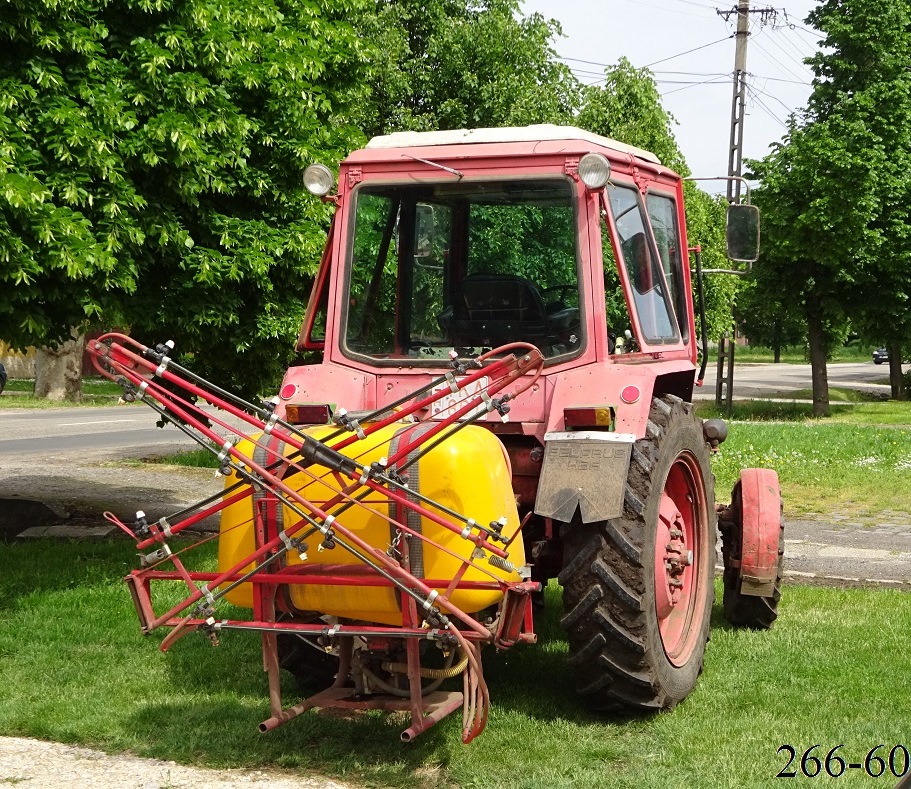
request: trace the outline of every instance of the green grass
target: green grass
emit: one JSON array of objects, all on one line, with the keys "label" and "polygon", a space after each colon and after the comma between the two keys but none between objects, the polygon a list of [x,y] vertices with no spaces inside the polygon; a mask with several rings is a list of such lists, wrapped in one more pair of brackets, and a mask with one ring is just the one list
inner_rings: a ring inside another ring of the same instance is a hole
[{"label": "green grass", "polygon": [[[870,402],[884,402],[888,397],[887,393],[883,393],[840,387],[829,387],[828,396],[831,404]],[[800,389],[778,392],[774,392],[764,396],[773,399],[806,400],[812,401],[813,395],[812,389]]]},{"label": "green grass", "polygon": [[[782,487],[786,516],[841,513],[861,524],[876,523],[886,511],[911,518],[911,402],[856,403],[840,406],[826,419],[812,419],[810,404],[759,401],[737,401],[729,424],[729,437],[713,459],[717,500],[725,500],[741,469],[747,467],[768,467],[777,470]],[[697,412],[704,418],[719,415],[714,405],[700,404]]]},{"label": "green grass", "polygon": [[[628,720],[587,714],[577,704],[565,658],[567,647],[556,623],[559,612],[558,589],[548,589],[548,617],[539,627],[540,645],[484,655],[493,705],[487,731],[469,747],[459,743],[460,716],[452,716],[408,746],[397,740],[403,721],[376,713],[347,718],[309,713],[265,736],[255,730],[269,709],[256,636],[230,633],[216,650],[196,634],[183,639],[166,655],[156,651],[158,638],[140,637],[126,588],[118,580],[134,563],[132,546],[119,542],[66,544],[44,542],[6,545],[0,555],[0,732],[215,766],[273,766],[315,771],[365,786],[558,787],[772,787],[786,759],[775,751],[786,742],[801,752],[817,742],[829,748],[844,742],[843,755],[859,762],[876,743],[908,743],[911,698],[902,685],[908,672],[907,634],[911,628],[911,596],[896,591],[786,587],[776,627],[768,633],[733,631],[715,613],[705,670],[696,691],[676,709],[656,716]],[[852,770],[838,781],[843,786],[869,785],[870,780]]]},{"label": "green grass", "polygon": [[[831,363],[872,361],[873,346],[852,344],[848,346],[839,346],[833,349],[828,360]],[[774,353],[772,349],[759,346],[738,346],[735,350],[735,363],[774,363]],[[782,349],[780,362],[794,364],[809,364],[809,357],[806,349],[802,346],[795,346]],[[714,362],[717,358],[717,349],[713,348],[710,351],[710,361]]]},{"label": "green grass", "polygon": [[152,458],[147,461],[157,464],[165,464],[196,468],[219,468],[219,463],[215,455],[211,452],[205,449],[198,449],[171,454]]},{"label": "green grass", "polygon": [[34,389],[34,381],[29,379],[9,379],[3,393],[0,397],[0,408],[17,408],[44,409],[66,407],[77,405],[86,406],[109,406],[115,404],[122,393],[122,388],[115,383],[102,378],[84,378],[82,388],[84,397],[80,403],[75,403],[67,401],[50,401],[43,398],[36,398],[31,395]]}]

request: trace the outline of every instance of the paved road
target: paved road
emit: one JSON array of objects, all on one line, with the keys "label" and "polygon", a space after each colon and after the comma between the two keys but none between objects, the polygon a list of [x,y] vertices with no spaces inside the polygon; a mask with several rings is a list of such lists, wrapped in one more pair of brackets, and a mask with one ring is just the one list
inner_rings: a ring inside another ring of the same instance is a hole
[{"label": "paved road", "polygon": [[[163,454],[185,447],[193,447],[193,442],[172,426],[162,429],[155,426],[157,415],[143,404],[98,408],[65,408],[41,410],[0,410],[0,458],[14,456],[77,455],[87,451],[108,450],[117,455],[128,455],[152,451]],[[734,395],[741,398],[760,397],[768,393],[811,388],[810,365],[772,364],[747,364],[736,366],[734,380]],[[828,365],[830,386],[852,386],[886,394],[890,388],[881,381],[888,375],[888,368],[868,362]],[[710,363],[704,386],[697,390],[697,395],[704,398],[714,398],[716,365]]]},{"label": "paved road", "polygon": [[[776,392],[810,389],[812,385],[810,365],[780,364],[739,364],[735,366],[733,389],[735,399],[760,397]],[[878,366],[871,361],[862,363],[837,363],[827,365],[828,382],[831,387],[851,387],[888,396],[890,389],[888,383],[888,366]],[[705,383],[697,392],[699,398],[714,398],[718,365],[710,363],[707,369]]]},{"label": "paved road", "polygon": [[144,451],[151,448],[163,454],[183,447],[192,448],[193,441],[172,426],[161,429],[156,426],[157,415],[143,404],[96,408],[60,408],[41,410],[24,410],[16,409],[0,410],[0,458],[19,456],[78,455],[86,451],[109,450],[113,453]]}]

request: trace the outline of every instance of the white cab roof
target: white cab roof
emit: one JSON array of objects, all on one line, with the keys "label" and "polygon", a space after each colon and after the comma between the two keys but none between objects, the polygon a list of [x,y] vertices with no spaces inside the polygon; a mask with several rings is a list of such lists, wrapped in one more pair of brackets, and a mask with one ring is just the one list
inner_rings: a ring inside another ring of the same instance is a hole
[{"label": "white cab roof", "polygon": [[652,153],[575,127],[550,124],[539,124],[522,127],[512,127],[416,132],[399,132],[372,138],[365,148],[372,149],[418,147],[448,145],[573,140],[581,140],[635,156],[660,165],[659,159]]}]

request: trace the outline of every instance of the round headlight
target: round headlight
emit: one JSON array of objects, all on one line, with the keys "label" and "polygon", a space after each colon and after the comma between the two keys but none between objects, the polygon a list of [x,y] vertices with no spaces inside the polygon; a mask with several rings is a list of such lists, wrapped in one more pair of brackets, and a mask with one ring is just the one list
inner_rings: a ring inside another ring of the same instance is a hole
[{"label": "round headlight", "polygon": [[608,183],[611,172],[611,167],[609,162],[606,157],[598,153],[588,153],[583,156],[580,161],[578,167],[578,175],[585,185],[590,189],[599,189],[603,187]]},{"label": "round headlight", "polygon": [[305,186],[310,193],[319,196],[323,196],[329,193],[334,185],[334,178],[329,168],[321,164],[312,164],[305,169],[304,174],[304,182]]}]

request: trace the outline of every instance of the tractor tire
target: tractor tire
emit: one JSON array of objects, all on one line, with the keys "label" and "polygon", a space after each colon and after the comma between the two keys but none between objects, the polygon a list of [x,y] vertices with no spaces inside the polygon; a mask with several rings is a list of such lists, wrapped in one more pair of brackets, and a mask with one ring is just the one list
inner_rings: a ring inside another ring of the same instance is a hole
[{"label": "tractor tire", "polygon": [[294,676],[298,688],[303,691],[315,692],[328,688],[333,683],[339,668],[339,660],[337,656],[326,652],[317,641],[316,637],[299,635],[291,633],[278,633],[277,638],[277,647],[280,667]]},{"label": "tractor tire", "polygon": [[655,711],[672,707],[692,692],[701,673],[714,595],[713,579],[715,518],[714,483],[700,420],[695,417],[690,404],[668,394],[652,401],[646,436],[633,444],[621,518],[583,524],[578,511],[573,522],[562,527],[564,560],[559,580],[563,587],[564,613],[561,622],[569,637],[569,660],[577,674],[577,690],[591,708],[604,711]]},{"label": "tractor tire", "polygon": [[784,550],[784,534],[783,525],[779,530],[777,570],[773,593],[769,596],[754,596],[741,594],[741,572],[740,567],[742,531],[742,500],[741,487],[738,482],[732,493],[732,505],[726,508],[719,519],[722,542],[722,553],[724,561],[723,586],[723,611],[725,619],[734,626],[760,630],[769,630],[777,618],[782,585]]}]

